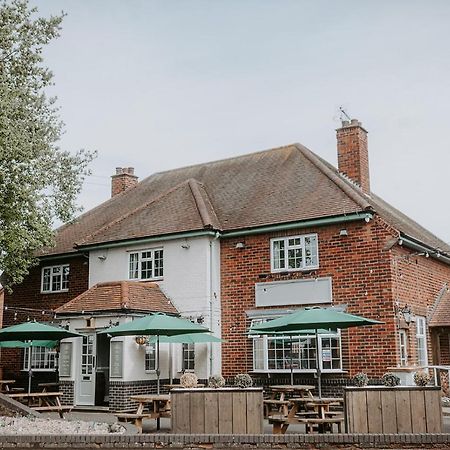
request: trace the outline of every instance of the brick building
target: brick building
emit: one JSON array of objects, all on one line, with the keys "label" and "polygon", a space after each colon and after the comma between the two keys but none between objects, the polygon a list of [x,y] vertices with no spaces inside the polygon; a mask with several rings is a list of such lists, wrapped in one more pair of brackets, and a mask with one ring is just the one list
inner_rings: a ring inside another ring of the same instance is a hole
[{"label": "brick building", "polygon": [[[204,344],[163,349],[161,370],[168,379],[192,369],[202,378],[221,371],[226,378],[247,371],[263,384],[289,378],[291,352],[296,380],[314,382],[315,352],[319,352],[325,389],[345,383],[357,372],[364,371],[378,379],[388,368],[397,368],[406,382],[412,367],[450,363],[449,344],[450,318],[450,247],[370,191],[367,131],[354,119],[337,130],[338,169],[299,144],[155,174],[139,182],[131,168],[118,168],[112,178],[112,198],[57,231],[55,248],[43,250],[39,267],[32,269],[27,280],[5,297],[5,325],[44,313],[56,313],[59,320],[86,335],[86,345],[73,344],[70,355],[71,375],[58,373],[64,384],[74,386],[68,395],[80,404],[95,404],[97,367],[91,363],[91,390],[81,399],[76,392],[84,392],[79,381],[85,373],[83,349],[89,345],[95,356],[98,330],[149,310],[129,307],[126,301],[114,306],[108,297],[94,298],[97,287],[116,281],[155,283],[180,315],[204,324],[228,341],[220,345]],[[247,336],[250,324],[276,317],[294,309],[316,305],[334,307],[385,322],[373,327],[331,331],[316,338],[305,334],[291,341],[282,337]],[[108,370],[103,372],[104,383],[113,388],[120,386],[127,395],[153,383],[155,377],[149,350],[140,348],[131,338],[116,338],[109,362]],[[23,362],[2,357],[3,370],[19,370]],[[94,306],[88,307],[81,300],[87,290]],[[69,315],[65,304],[74,298]],[[46,361],[44,352],[38,364]]]}]

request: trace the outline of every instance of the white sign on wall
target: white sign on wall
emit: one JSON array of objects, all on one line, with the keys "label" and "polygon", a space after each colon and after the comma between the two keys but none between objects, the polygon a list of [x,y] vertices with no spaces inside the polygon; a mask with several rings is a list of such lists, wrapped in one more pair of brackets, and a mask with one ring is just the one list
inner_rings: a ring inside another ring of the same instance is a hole
[{"label": "white sign on wall", "polygon": [[323,278],[284,281],[261,283],[255,283],[255,296],[256,306],[261,307],[287,305],[308,305],[328,303],[332,303],[332,281],[331,277],[321,277]]}]

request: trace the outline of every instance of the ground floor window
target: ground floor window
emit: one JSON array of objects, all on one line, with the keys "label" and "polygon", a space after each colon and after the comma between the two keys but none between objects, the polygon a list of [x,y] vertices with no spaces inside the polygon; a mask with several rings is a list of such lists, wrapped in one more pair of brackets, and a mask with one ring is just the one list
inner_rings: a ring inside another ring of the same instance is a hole
[{"label": "ground floor window", "polygon": [[156,370],[156,345],[153,343],[148,343],[145,348],[145,370],[148,371],[152,371]]},{"label": "ground floor window", "polygon": [[[56,350],[44,347],[33,347],[31,357],[31,370],[51,371],[55,370],[57,366]],[[30,348],[24,348],[24,355],[23,370],[30,370],[29,363],[29,356]]]},{"label": "ground floor window", "polygon": [[426,321],[425,317],[416,316],[416,335],[417,357],[417,362],[419,366],[426,366],[428,363],[427,353],[426,326]]},{"label": "ground floor window", "polygon": [[184,371],[189,370],[194,370],[195,366],[195,344],[189,344],[185,343],[183,344],[182,345],[182,368]]},{"label": "ground floor window", "polygon": [[331,332],[328,334],[320,334],[317,344],[315,335],[292,336],[292,340],[289,336],[257,336],[253,337],[253,367],[254,371],[266,371],[270,372],[279,371],[289,371],[292,363],[292,369],[303,371],[316,371],[316,352],[318,348],[320,367],[322,371],[339,371],[342,369],[341,346],[340,332]]},{"label": "ground floor window", "polygon": [[400,330],[399,333],[399,339],[400,359],[400,365],[403,366],[407,366],[408,364],[407,340],[407,335],[405,330]]}]

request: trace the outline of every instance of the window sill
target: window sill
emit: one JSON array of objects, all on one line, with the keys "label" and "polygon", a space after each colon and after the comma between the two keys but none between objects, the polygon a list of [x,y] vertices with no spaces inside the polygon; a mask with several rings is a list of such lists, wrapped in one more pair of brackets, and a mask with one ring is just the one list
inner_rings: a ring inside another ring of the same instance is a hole
[{"label": "window sill", "polygon": [[[278,374],[290,374],[292,370],[288,369],[270,370],[266,370],[260,369],[262,370],[252,370],[252,373],[257,373]],[[318,372],[314,369],[306,369],[298,370],[300,369],[295,369],[294,368],[293,373],[298,374],[315,374]],[[321,371],[322,374],[343,374],[348,373],[348,371],[339,369],[333,370],[328,370],[326,369]]]},{"label": "window sill", "polygon": [[[33,373],[38,372],[55,372],[56,370],[56,368],[50,368],[46,369],[32,369],[32,371]],[[30,371],[27,369],[21,369],[21,372],[27,373]]]},{"label": "window sill", "polygon": [[65,293],[69,291],[69,289],[63,289],[65,290],[51,291],[43,291],[41,290],[40,294],[50,294]]},{"label": "window sill", "polygon": [[142,282],[148,282],[163,281],[164,279],[163,277],[159,277],[159,278],[140,279],[129,279],[129,281]]},{"label": "window sill", "polygon": [[291,269],[271,269],[271,273],[274,274],[284,274],[296,272],[309,272],[320,269],[319,268],[319,266],[312,266],[307,268]]}]

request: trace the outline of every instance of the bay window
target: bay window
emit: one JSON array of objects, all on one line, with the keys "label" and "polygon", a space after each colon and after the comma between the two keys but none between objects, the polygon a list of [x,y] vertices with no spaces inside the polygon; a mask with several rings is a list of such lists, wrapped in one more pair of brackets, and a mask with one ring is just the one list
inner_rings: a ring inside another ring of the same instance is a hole
[{"label": "bay window", "polygon": [[297,371],[312,372],[316,371],[316,352],[318,347],[319,355],[319,361],[321,370],[325,372],[338,371],[342,370],[341,344],[340,333],[330,331],[330,333],[318,335],[318,344],[315,335],[286,336],[276,335],[278,336],[262,335],[252,337],[253,341],[253,370],[263,372],[291,371],[291,360],[293,369]]},{"label": "bay window", "polygon": [[319,267],[318,256],[318,239],[317,234],[302,235],[279,238],[275,238],[271,240],[271,272],[295,271],[315,269]]}]

